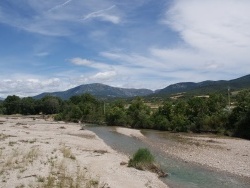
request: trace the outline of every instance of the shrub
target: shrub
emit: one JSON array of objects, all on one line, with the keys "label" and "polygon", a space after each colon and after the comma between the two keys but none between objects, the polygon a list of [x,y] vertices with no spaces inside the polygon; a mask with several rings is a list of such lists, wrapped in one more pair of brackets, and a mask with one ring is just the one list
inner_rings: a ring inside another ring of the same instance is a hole
[{"label": "shrub", "polygon": [[135,154],[134,154],[132,159],[130,159],[128,165],[129,167],[133,167],[137,169],[142,170],[150,169],[153,164],[154,166],[154,157],[150,152],[148,149],[144,148],[140,148],[140,150],[139,148]]},{"label": "shrub", "polygon": [[137,151],[133,156],[133,158],[129,160],[128,167],[133,167],[140,170],[147,170],[155,173],[158,174],[159,177],[165,177],[169,175],[163,171],[159,166],[155,164],[155,160],[153,155],[152,155],[148,149],[144,148],[141,148],[137,150]]}]

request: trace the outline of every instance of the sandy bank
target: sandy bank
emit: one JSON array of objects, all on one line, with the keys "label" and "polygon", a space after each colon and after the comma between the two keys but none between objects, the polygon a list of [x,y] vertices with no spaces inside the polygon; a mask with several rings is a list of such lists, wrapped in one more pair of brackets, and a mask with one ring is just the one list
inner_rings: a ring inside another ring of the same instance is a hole
[{"label": "sandy bank", "polygon": [[166,142],[162,139],[158,141],[147,139],[139,130],[123,128],[116,128],[116,131],[122,134],[129,136],[134,136],[138,138],[145,138],[141,140],[146,142],[154,147],[159,148],[167,154],[178,158],[187,162],[192,162],[207,166],[221,171],[226,171],[233,174],[245,177],[250,178],[250,141],[248,140],[234,138],[224,137],[218,137],[215,135],[189,134],[173,133],[168,133],[160,132],[159,136],[162,134],[168,134],[171,139],[166,139]]},{"label": "sandy bank", "polygon": [[120,165],[121,162],[128,161],[128,156],[118,153],[112,149],[93,133],[86,130],[80,130],[80,126],[75,124],[68,124],[61,122],[46,121],[42,119],[22,117],[0,117],[0,175],[1,187],[43,187],[51,185],[55,186],[60,184],[63,187],[69,187],[70,185],[84,187],[109,187],[114,188],[121,187],[168,187],[158,179],[157,175],[150,172],[141,171],[131,168],[126,167],[126,165]]},{"label": "sandy bank", "polygon": [[124,135],[131,137],[144,138],[145,136],[139,131],[141,130],[132,129],[128,128],[116,127],[116,132],[117,132]]},{"label": "sandy bank", "polygon": [[158,145],[162,150],[171,155],[179,158],[188,162],[193,162],[210,167],[217,169],[217,170],[226,171],[233,174],[250,178],[250,141],[242,139],[232,138],[225,138],[227,137],[220,138],[215,136],[209,135],[202,135],[184,136],[180,134],[179,139],[170,143],[166,144],[162,143]]}]

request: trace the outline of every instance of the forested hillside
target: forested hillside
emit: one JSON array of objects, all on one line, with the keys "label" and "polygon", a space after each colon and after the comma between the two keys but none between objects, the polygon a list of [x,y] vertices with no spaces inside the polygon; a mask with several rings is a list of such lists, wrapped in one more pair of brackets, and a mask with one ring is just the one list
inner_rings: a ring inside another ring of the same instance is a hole
[{"label": "forested hillside", "polygon": [[148,89],[130,89],[124,88],[112,87],[107,85],[96,83],[92,84],[81,85],[76,87],[65,91],[48,93],[43,93],[33,97],[36,99],[40,99],[46,96],[50,96],[59,97],[62,99],[66,100],[73,96],[77,95],[81,95],[87,93],[88,93],[100,99],[106,99],[121,98],[125,98],[139,96],[145,96],[153,93],[153,91]]},{"label": "forested hillside", "polygon": [[69,100],[64,101],[57,97],[47,96],[37,100],[32,98],[20,98],[17,96],[8,96],[0,105],[0,113],[9,115],[12,114],[21,114],[25,115],[34,114],[54,114],[55,120],[60,120],[78,122],[85,122],[101,124],[105,124],[113,126],[123,126],[135,128],[155,129],[164,131],[185,132],[208,132],[240,137],[250,139],[250,90],[243,90],[236,95],[233,107],[228,105],[227,98],[220,94],[212,94],[205,98],[197,97],[191,97],[185,100],[173,100],[169,99],[162,102],[159,107],[153,109],[145,103],[142,98],[136,98],[129,103],[123,100],[119,100],[108,103],[100,100],[89,94],[85,94],[78,96],[72,96]]},{"label": "forested hillside", "polygon": [[184,92],[188,95],[205,95],[211,93],[226,93],[229,87],[231,91],[236,91],[244,89],[250,89],[250,75],[247,75],[236,79],[225,81],[227,80],[211,81],[205,81],[196,83],[192,82],[185,82],[173,84],[162,89],[157,91],[153,96],[164,96],[178,93],[182,93]]}]

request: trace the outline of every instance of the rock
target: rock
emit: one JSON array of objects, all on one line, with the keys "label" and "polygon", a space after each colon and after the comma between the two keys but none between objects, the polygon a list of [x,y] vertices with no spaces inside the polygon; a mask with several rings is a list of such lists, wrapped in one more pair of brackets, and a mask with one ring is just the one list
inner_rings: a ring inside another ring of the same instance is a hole
[{"label": "rock", "polygon": [[123,161],[119,163],[121,164],[119,165],[127,165],[128,163]]}]

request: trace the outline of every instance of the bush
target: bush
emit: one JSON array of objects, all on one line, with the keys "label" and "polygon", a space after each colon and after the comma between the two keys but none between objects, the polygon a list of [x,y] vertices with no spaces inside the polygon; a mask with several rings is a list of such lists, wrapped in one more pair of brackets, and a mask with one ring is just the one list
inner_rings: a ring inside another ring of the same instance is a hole
[{"label": "bush", "polygon": [[159,177],[167,177],[165,176],[169,175],[162,170],[161,170],[159,166],[155,164],[155,160],[153,155],[152,155],[148,149],[144,148],[141,148],[137,150],[137,151],[133,156],[133,158],[129,160],[128,167],[133,167],[140,170],[147,170],[155,173],[158,174]]},{"label": "bush", "polygon": [[144,148],[140,148],[140,150],[139,148],[135,154],[134,154],[132,159],[130,159],[128,165],[129,167],[133,167],[140,170],[145,170],[151,168],[152,165],[155,165],[153,164],[154,162],[154,157],[150,152],[148,149]]}]

